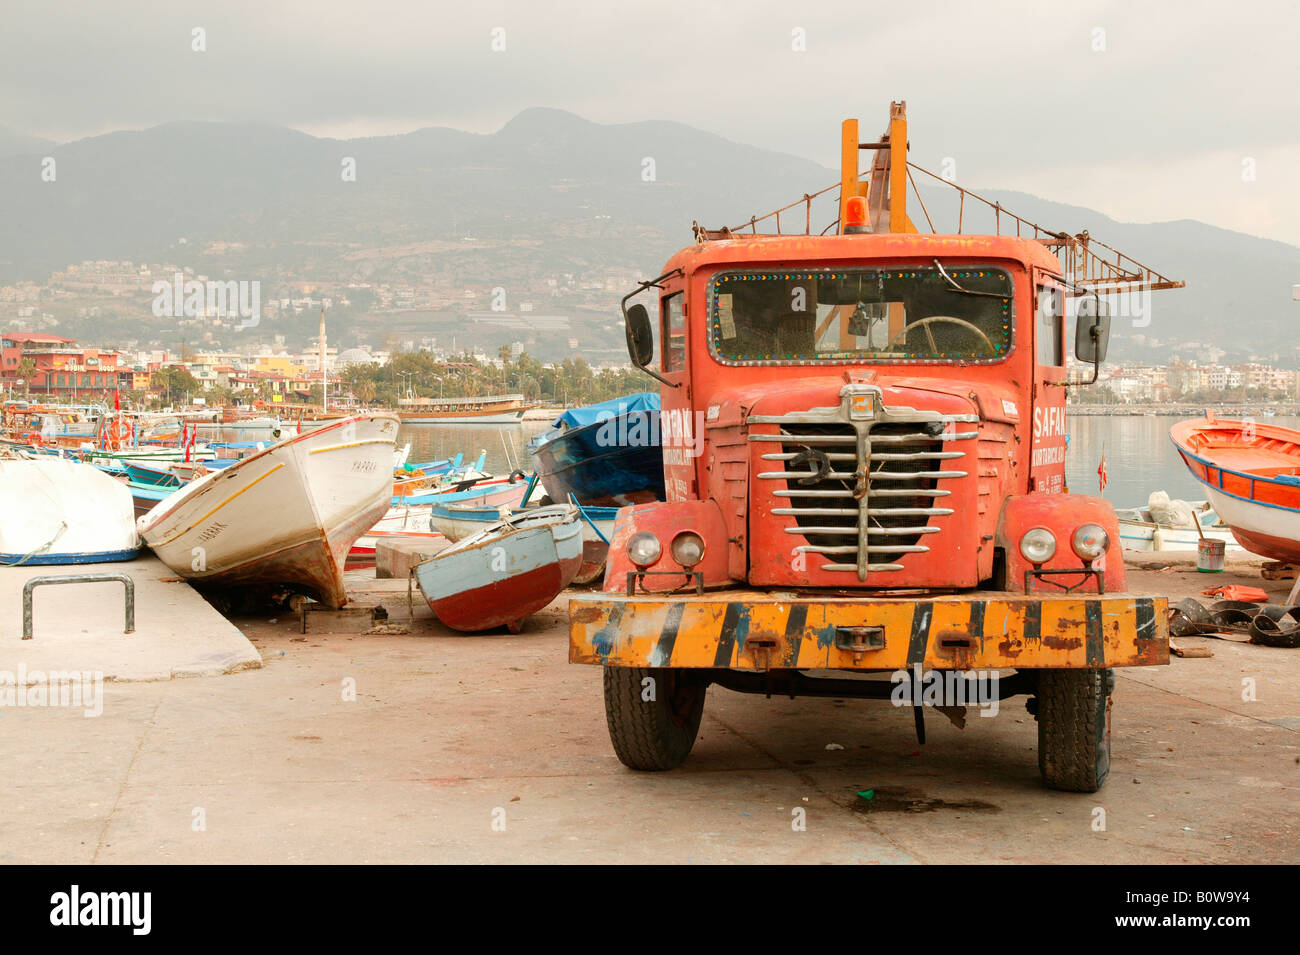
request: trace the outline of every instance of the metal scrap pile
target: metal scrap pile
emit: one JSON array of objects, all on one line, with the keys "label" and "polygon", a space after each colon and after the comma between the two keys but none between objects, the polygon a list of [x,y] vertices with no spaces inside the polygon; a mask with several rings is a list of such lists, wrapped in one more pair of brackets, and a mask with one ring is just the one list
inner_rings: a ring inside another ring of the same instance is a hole
[{"label": "metal scrap pile", "polygon": [[1169,632],[1171,637],[1226,634],[1249,635],[1250,642],[1271,647],[1300,648],[1300,607],[1289,607],[1238,600],[1220,600],[1205,606],[1195,599],[1189,598],[1178,602],[1169,609]]}]

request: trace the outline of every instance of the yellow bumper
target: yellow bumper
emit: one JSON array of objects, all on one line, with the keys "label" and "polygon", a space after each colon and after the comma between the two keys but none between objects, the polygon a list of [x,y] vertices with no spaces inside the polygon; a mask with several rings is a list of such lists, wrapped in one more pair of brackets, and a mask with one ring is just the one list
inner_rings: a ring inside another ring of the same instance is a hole
[{"label": "yellow bumper", "polygon": [[726,668],[747,670],[796,669],[892,670],[918,664],[934,669],[1011,668],[1095,668],[1167,664],[1169,659],[1166,598],[1118,594],[1049,596],[984,593],[930,598],[778,599],[761,591],[730,591],[703,595],[627,596],[603,593],[574,597],[570,602],[570,662],[635,667]]}]

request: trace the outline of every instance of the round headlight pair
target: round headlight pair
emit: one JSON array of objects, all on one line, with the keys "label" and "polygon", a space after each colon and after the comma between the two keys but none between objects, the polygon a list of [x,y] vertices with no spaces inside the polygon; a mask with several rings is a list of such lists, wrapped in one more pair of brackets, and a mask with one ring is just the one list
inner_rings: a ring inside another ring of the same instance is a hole
[{"label": "round headlight pair", "polygon": [[[1071,547],[1075,554],[1085,561],[1090,562],[1105,553],[1109,545],[1108,535],[1100,525],[1091,523],[1082,525],[1076,529],[1071,538]],[[1031,563],[1037,565],[1047,562],[1054,556],[1057,546],[1055,535],[1048,528],[1038,527],[1026,532],[1020,543],[1020,550],[1024,558]]]},{"label": "round headlight pair", "polygon": [[[662,546],[657,536],[650,531],[642,531],[632,536],[627,545],[627,553],[629,558],[636,567],[643,570],[657,563],[662,555]],[[697,565],[704,557],[705,547],[703,539],[696,533],[689,531],[682,531],[675,536],[670,546],[670,551],[673,558],[683,568],[689,569]]]}]

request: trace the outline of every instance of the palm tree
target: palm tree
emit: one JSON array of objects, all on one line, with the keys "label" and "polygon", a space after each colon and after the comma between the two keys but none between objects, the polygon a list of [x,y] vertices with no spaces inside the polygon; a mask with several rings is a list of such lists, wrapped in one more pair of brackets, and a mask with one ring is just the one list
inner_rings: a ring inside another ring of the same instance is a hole
[{"label": "palm tree", "polygon": [[28,398],[30,394],[31,377],[36,373],[36,365],[33,359],[29,357],[25,357],[19,363],[17,370],[17,375],[24,381],[24,397]]}]

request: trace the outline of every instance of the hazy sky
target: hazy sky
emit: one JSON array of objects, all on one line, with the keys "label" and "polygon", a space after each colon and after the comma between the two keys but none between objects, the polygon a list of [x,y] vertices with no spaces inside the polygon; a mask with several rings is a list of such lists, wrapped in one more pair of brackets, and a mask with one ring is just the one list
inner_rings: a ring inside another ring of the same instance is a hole
[{"label": "hazy sky", "polygon": [[[890,99],[908,100],[914,161],[934,169],[951,156],[960,184],[1019,189],[1135,221],[1191,218],[1300,244],[1300,11],[1294,1],[980,2],[760,0],[620,2],[616,0],[439,2],[223,0],[218,3],[0,1],[0,125],[60,140],[181,119],[268,122],[335,137],[400,132],[434,124],[490,133],[526,106],[557,106],[602,123],[673,119],[741,141],[838,165],[838,121],[849,115],[864,119],[864,137],[882,129]],[[206,52],[192,50],[195,27],[206,31]],[[496,27],[504,28],[505,51],[491,49]],[[795,29],[804,31],[806,51],[795,51]]]}]

